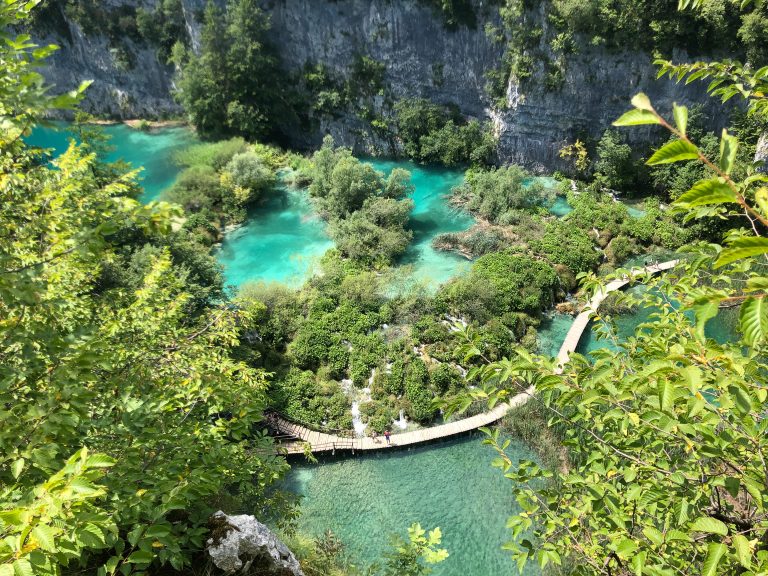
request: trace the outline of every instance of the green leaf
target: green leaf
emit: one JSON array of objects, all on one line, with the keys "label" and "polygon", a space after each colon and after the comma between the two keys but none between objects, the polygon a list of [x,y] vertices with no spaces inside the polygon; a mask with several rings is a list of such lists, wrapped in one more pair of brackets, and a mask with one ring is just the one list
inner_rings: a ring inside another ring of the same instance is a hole
[{"label": "green leaf", "polygon": [[692,188],[680,196],[675,202],[676,205],[687,207],[692,207],[711,204],[734,203],[738,202],[737,195],[728,185],[716,178],[697,181]]},{"label": "green leaf", "polygon": [[32,529],[31,534],[42,549],[48,552],[56,552],[57,550],[55,539],[55,535],[56,533],[53,528],[43,524],[38,524]]},{"label": "green leaf", "polygon": [[89,456],[86,462],[86,465],[91,468],[105,468],[113,466],[116,462],[116,460],[104,454],[96,454]]},{"label": "green leaf", "polygon": [[651,526],[646,526],[642,531],[643,535],[645,535],[653,544],[657,546],[661,546],[664,541],[664,537],[662,533],[657,529]]},{"label": "green leaf", "polygon": [[625,559],[629,558],[637,549],[638,547],[637,543],[633,540],[625,538],[618,543],[615,548],[616,553],[620,558]]},{"label": "green leaf", "polygon": [[24,467],[25,462],[24,458],[20,458],[12,463],[11,467],[11,471],[14,479],[18,479]]},{"label": "green leaf", "polygon": [[631,565],[634,572],[635,576],[641,576],[646,563],[647,553],[646,551],[642,551],[632,557],[631,561]]},{"label": "green leaf", "polygon": [[695,331],[698,339],[702,342],[706,341],[705,331],[706,325],[708,321],[717,315],[719,308],[719,300],[706,299],[694,302],[692,306],[695,316]]},{"label": "green leaf", "polygon": [[168,525],[155,525],[148,527],[144,535],[144,536],[148,538],[161,538],[169,535],[171,531],[171,527]]},{"label": "green leaf", "polygon": [[21,558],[13,562],[12,567],[13,565],[14,576],[34,576],[34,572],[29,560],[25,558]]},{"label": "green leaf", "polygon": [[732,541],[738,561],[745,568],[750,570],[752,557],[751,548],[748,539],[744,536],[740,534],[733,535]]},{"label": "green leaf", "polygon": [[768,305],[765,298],[760,298],[750,297],[742,304],[740,312],[740,327],[746,343],[752,346],[765,342],[768,335]]},{"label": "green leaf", "polygon": [[684,135],[686,135],[687,124],[688,118],[688,111],[687,107],[683,106],[679,106],[675,103],[673,103],[673,113],[678,130]]},{"label": "green leaf", "polygon": [[666,380],[659,383],[658,390],[660,407],[664,411],[669,411],[673,408],[674,395],[674,386]]},{"label": "green leaf", "polygon": [[702,570],[702,576],[714,576],[717,572],[718,566],[722,557],[727,552],[727,547],[721,543],[710,543],[708,547],[707,556],[704,562]]},{"label": "green leaf", "polygon": [[625,113],[611,124],[615,126],[628,126],[652,124],[660,124],[660,120],[654,113],[644,110],[634,109]]},{"label": "green leaf", "polygon": [[120,560],[119,556],[111,556],[104,565],[104,568],[107,574],[114,574],[115,571]]},{"label": "green leaf", "polygon": [[0,564],[0,576],[14,576],[14,571],[13,567],[9,564]]},{"label": "green leaf", "polygon": [[764,276],[756,276],[748,279],[747,282],[747,289],[751,291],[757,291],[759,290],[768,291],[768,277]]},{"label": "green leaf", "polygon": [[760,187],[755,193],[755,199],[761,212],[762,212],[764,216],[768,216],[768,187]]},{"label": "green leaf", "polygon": [[699,156],[697,148],[688,142],[681,140],[676,140],[666,144],[656,151],[645,164],[652,166],[662,164],[672,163],[680,161],[697,159]]},{"label": "green leaf", "polygon": [[713,267],[718,268],[741,259],[757,256],[768,253],[768,238],[758,237],[747,237],[740,238],[729,243],[727,247],[723,249]]},{"label": "green leaf", "polygon": [[708,516],[701,517],[694,521],[690,529],[691,531],[718,534],[724,536],[728,534],[728,528],[722,521]]},{"label": "green leaf", "polygon": [[738,148],[738,141],[736,137],[729,135],[726,129],[723,129],[720,144],[720,153],[719,166],[721,170],[727,174],[731,172],[734,164]]},{"label": "green leaf", "polygon": [[152,562],[154,555],[150,552],[142,550],[137,550],[131,554],[126,560],[127,563],[147,564]]}]

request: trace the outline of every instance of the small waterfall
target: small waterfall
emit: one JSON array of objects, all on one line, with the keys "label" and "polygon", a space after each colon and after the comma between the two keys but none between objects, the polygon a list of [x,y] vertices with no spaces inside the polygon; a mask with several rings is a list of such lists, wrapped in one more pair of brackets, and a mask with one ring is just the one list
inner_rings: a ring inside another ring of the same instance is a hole
[{"label": "small waterfall", "polygon": [[399,416],[399,420],[395,420],[392,425],[402,430],[405,430],[408,424],[406,418],[405,420],[404,411],[400,409]]},{"label": "small waterfall", "polygon": [[360,417],[360,413],[359,402],[356,401],[352,403],[351,411],[353,427],[357,437],[363,437],[368,424],[363,423]]}]

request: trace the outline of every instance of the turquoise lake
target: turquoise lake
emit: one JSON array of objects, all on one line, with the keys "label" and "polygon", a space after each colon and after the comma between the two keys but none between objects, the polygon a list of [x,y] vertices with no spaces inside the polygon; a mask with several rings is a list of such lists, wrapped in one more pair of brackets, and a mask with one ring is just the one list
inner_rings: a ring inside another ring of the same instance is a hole
[{"label": "turquoise lake", "polygon": [[[391,533],[403,535],[413,522],[420,522],[424,529],[440,526],[443,532],[443,545],[451,554],[446,561],[434,567],[434,576],[494,576],[518,573],[515,565],[501,546],[509,540],[510,532],[505,528],[506,519],[518,510],[511,492],[511,483],[491,463],[496,454],[492,448],[481,443],[482,434],[476,433],[462,438],[407,450],[389,451],[346,458],[321,458],[318,465],[294,463],[286,486],[303,496],[300,530],[317,537],[329,528],[345,542],[351,556],[369,563],[380,558],[388,546]],[[514,461],[534,458],[533,452],[520,443],[512,442],[507,452]],[[539,574],[534,564],[528,566],[525,574]]]},{"label": "turquoise lake", "polygon": [[[159,130],[141,131],[123,124],[103,125],[103,132],[110,137],[110,145],[113,149],[104,160],[111,161],[123,160],[130,163],[134,168],[143,167],[139,178],[145,191],[140,200],[147,202],[157,199],[163,191],[173,183],[180,170],[174,161],[174,154],[197,141],[193,131],[185,127],[164,128]],[[29,144],[43,148],[52,148],[55,154],[59,154],[66,150],[73,135],[67,128],[67,124],[57,122],[48,127],[36,127],[32,134],[26,139]]]},{"label": "turquoise lake", "polygon": [[[220,260],[225,267],[226,284],[237,286],[247,281],[283,282],[296,287],[309,275],[322,254],[333,245],[325,231],[325,224],[313,214],[306,192],[281,188],[273,191],[261,205],[253,207],[245,224],[227,235],[218,253]],[[415,190],[412,196],[415,204],[410,223],[415,237],[400,262],[404,282],[422,282],[434,287],[467,268],[470,262],[459,255],[433,250],[431,242],[438,234],[468,229],[475,222],[472,217],[449,206],[444,197],[463,179],[462,171],[419,166],[409,162],[366,159],[372,166],[386,174],[398,166],[410,170]],[[175,153],[198,141],[189,128],[167,128],[145,132],[120,124],[103,126],[104,132],[111,137],[111,145],[114,149],[105,159],[111,161],[123,159],[135,167],[142,166],[143,202],[157,199],[163,190],[170,186],[180,171],[174,160]],[[61,153],[67,147],[72,134],[66,129],[67,123],[55,123],[50,127],[38,127],[27,140],[31,144]]]}]

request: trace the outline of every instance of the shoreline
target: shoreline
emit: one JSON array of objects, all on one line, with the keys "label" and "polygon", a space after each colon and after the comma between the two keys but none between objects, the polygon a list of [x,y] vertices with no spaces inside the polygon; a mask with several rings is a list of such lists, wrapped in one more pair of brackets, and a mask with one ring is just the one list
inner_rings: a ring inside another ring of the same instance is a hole
[{"label": "shoreline", "polygon": [[185,120],[154,120],[134,119],[120,120],[98,119],[92,119],[86,123],[97,125],[105,125],[103,126],[123,124],[137,130],[142,130],[143,128],[154,129],[177,127],[188,127],[192,128]]}]

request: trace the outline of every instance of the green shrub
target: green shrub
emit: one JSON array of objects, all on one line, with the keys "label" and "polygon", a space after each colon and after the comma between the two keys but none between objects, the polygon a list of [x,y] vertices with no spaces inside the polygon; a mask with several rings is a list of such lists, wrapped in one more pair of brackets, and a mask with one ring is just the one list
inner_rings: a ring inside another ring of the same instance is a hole
[{"label": "green shrub", "polygon": [[508,312],[524,312],[538,316],[541,310],[552,303],[559,284],[557,277],[551,265],[527,256],[522,256],[509,250],[486,255],[475,261],[469,273],[446,284],[438,293],[438,297],[445,300],[458,314],[464,314],[481,324],[494,317],[498,317]]},{"label": "green shrub", "polygon": [[522,210],[529,210],[548,205],[554,201],[554,192],[535,181],[530,173],[523,168],[515,165],[511,165],[501,168],[488,170],[472,169],[467,171],[463,183],[452,190],[452,201],[487,220],[494,222],[514,223],[515,214]]},{"label": "green shrub", "polygon": [[426,366],[420,358],[415,358],[408,363],[406,368],[405,379],[405,397],[408,403],[407,413],[414,420],[418,422],[426,422],[434,417],[435,412],[432,406],[432,395],[429,388],[429,374]]},{"label": "green shrub", "polygon": [[490,163],[495,153],[496,143],[489,126],[474,120],[467,122],[455,107],[441,106],[424,99],[405,99],[397,102],[394,108],[397,133],[406,156],[420,162],[439,163],[448,166],[454,166],[463,164],[486,165]]}]

